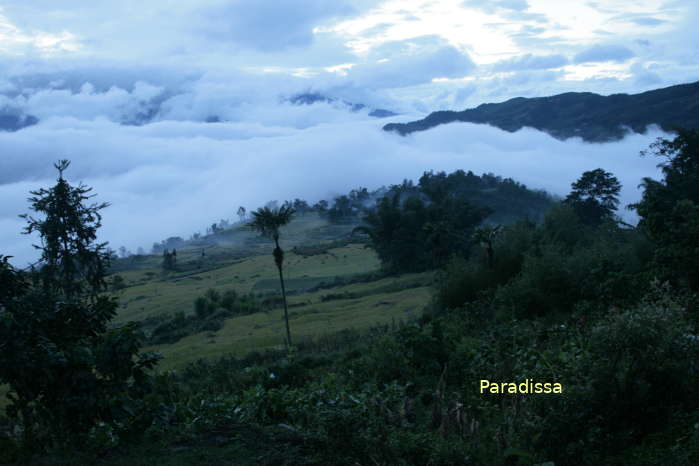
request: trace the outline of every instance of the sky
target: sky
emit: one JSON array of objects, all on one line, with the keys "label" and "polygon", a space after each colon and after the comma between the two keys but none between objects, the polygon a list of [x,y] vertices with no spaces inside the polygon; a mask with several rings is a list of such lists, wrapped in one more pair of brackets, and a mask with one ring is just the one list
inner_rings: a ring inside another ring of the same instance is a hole
[{"label": "sky", "polygon": [[[492,172],[562,196],[583,171],[601,167],[613,172],[624,185],[623,203],[638,200],[641,177],[658,175],[654,160],[638,156],[660,133],[656,128],[614,143],[590,144],[574,139],[563,142],[529,128],[510,134],[484,125],[453,124],[405,137],[380,131],[384,123],[416,120],[435,110],[461,109],[517,97],[545,96],[565,92],[632,93],[699,80],[699,4],[691,0],[607,0],[591,1],[529,0],[379,1],[357,0],[250,0],[110,1],[0,0],[0,117],[37,118],[39,123],[16,132],[0,131],[0,254],[14,256],[13,262],[21,266],[37,258],[31,244],[38,240],[20,234],[24,222],[17,215],[28,211],[29,191],[55,183],[54,161],[65,158],[73,161],[66,178],[92,186],[100,201],[107,201],[100,238],[134,251],[170,236],[186,237],[223,218],[235,219],[238,205],[255,208],[273,199],[304,198],[313,202],[362,186],[372,189],[420,176],[425,170]],[[336,100],[295,106],[289,98],[302,93],[318,93]],[[389,118],[372,118],[368,112],[379,107],[399,114]],[[354,113],[347,103],[362,103],[367,107]]]}]

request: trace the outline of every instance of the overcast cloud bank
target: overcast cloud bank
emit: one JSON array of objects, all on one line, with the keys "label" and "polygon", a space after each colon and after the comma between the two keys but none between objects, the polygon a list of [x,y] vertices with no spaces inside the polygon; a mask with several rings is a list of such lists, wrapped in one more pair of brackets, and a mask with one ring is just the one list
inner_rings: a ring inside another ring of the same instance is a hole
[{"label": "overcast cloud bank", "polygon": [[[548,96],[564,92],[630,93],[699,80],[699,4],[690,0],[564,2],[553,0],[337,1],[282,0],[277,2],[202,0],[96,2],[36,0],[29,2],[4,2],[0,9],[0,124],[39,123],[16,132],[0,132],[0,253],[13,255],[19,265],[35,258],[30,239],[19,234],[29,190],[54,184],[53,162],[62,157],[73,161],[67,177],[93,186],[101,199],[113,203],[104,213],[103,236],[115,249],[123,245],[133,250],[172,235],[187,236],[222,218],[233,218],[239,204],[253,209],[269,200],[302,197],[312,201],[333,196],[359,186],[373,188],[420,176],[425,170],[493,172],[563,196],[582,171],[602,167],[614,173],[624,184],[623,203],[638,199],[637,186],[643,176],[657,175],[656,160],[639,158],[638,153],[661,134],[654,130],[613,144],[591,145],[577,140],[559,141],[529,128],[512,134],[485,126],[455,123],[404,138],[380,130],[387,120],[368,117],[372,108],[402,113],[389,121],[412,121],[436,110],[457,110],[516,97]],[[300,93],[317,93],[336,100],[308,105],[291,105],[289,98]],[[343,102],[367,105],[354,113]]]},{"label": "overcast cloud bank", "polygon": [[[37,125],[14,133],[0,133],[0,153],[4,154],[0,188],[0,240],[4,254],[14,255],[16,265],[35,259],[28,237],[19,234],[23,224],[17,215],[28,211],[28,190],[55,183],[53,164],[59,157],[72,159],[68,180],[93,186],[98,200],[112,203],[104,212],[102,236],[115,249],[123,245],[134,251],[170,236],[188,236],[223,218],[235,219],[238,205],[255,208],[270,200],[283,200],[298,197],[313,201],[330,198],[360,186],[371,189],[419,177],[424,171],[465,169],[480,173],[491,172],[563,196],[582,171],[602,167],[614,173],[623,184],[622,201],[626,204],[639,198],[637,186],[643,176],[656,176],[655,160],[638,156],[660,132],[630,136],[616,144],[588,144],[578,140],[559,141],[530,128],[511,134],[489,126],[455,123],[404,138],[381,131],[382,121],[326,104],[296,107],[286,104],[258,108],[253,122],[206,123],[186,121],[164,121],[138,126],[126,126],[102,117],[89,120],[52,116]],[[321,116],[305,115],[306,125],[296,124],[304,115],[289,116],[295,111],[316,113]],[[271,115],[285,115],[277,121]]]}]

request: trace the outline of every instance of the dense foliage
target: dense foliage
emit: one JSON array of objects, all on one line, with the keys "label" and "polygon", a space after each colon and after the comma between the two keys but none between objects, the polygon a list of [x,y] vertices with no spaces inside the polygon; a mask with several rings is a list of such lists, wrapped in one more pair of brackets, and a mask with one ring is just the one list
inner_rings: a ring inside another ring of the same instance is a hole
[{"label": "dense foliage", "polygon": [[213,289],[209,289],[203,295],[196,298],[193,303],[193,314],[187,315],[183,312],[173,314],[165,314],[146,319],[141,323],[149,343],[154,345],[169,343],[174,343],[187,336],[202,332],[211,332],[219,330],[223,327],[225,319],[241,315],[245,315],[268,309],[263,302],[252,294],[240,295],[231,289],[220,293]]},{"label": "dense foliage", "polygon": [[[368,214],[365,227],[386,268],[396,272],[436,267],[433,301],[419,320],[362,331],[348,330],[310,340],[300,340],[291,349],[195,363],[181,371],[161,374],[154,380],[149,400],[156,415],[143,419],[143,444],[159,445],[151,458],[177,456],[174,449],[204,447],[190,463],[205,463],[209,453],[222,445],[235,447],[227,458],[244,464],[509,465],[553,464],[558,465],[693,465],[699,463],[699,306],[695,279],[697,203],[697,132],[684,132],[672,141],[659,140],[652,149],[666,158],[663,180],[645,180],[643,199],[635,206],[642,220],[636,229],[619,221],[617,214],[619,184],[612,174],[599,170],[583,173],[564,202],[556,203],[539,222],[526,218],[501,225],[480,224],[488,210],[466,202],[458,193],[469,174],[426,174],[417,186],[407,182],[391,188]],[[0,260],[0,304],[8,310],[32,290],[31,284]],[[559,382],[562,394],[482,393],[482,379],[497,382]],[[195,316],[204,321],[242,298],[209,292],[195,301]],[[325,302],[337,297],[330,291]]]},{"label": "dense foliage", "polygon": [[417,186],[408,181],[392,187],[363,218],[365,225],[354,229],[359,233],[367,234],[386,271],[397,273],[424,270],[443,266],[453,254],[466,256],[474,241],[475,228],[486,219],[491,222],[504,221],[528,217],[537,219],[546,207],[551,206],[551,199],[544,193],[532,191],[510,179],[503,179],[490,175],[477,176],[471,172],[458,170],[450,174],[427,172],[420,178]]},{"label": "dense foliage", "polygon": [[662,276],[686,285],[695,291],[699,290],[699,131],[682,130],[674,140],[661,139],[651,146],[651,153],[664,159],[660,165],[665,178],[659,181],[648,178],[643,179],[644,192],[642,200],[634,206],[641,218],[639,226],[655,243],[655,264]]},{"label": "dense foliage", "polygon": [[135,324],[110,329],[106,326],[116,314],[117,301],[100,293],[105,287],[104,277],[108,258],[103,245],[95,243],[100,217],[99,212],[106,204],[84,205],[89,188],[71,186],[62,176],[69,163],[61,160],[56,166],[59,171],[59,179],[54,187],[33,192],[32,209],[43,217],[24,216],[28,222],[27,233],[38,231],[41,241],[41,260],[37,269],[29,273],[16,270],[0,256],[0,381],[9,385],[7,416],[21,420],[22,446],[25,451],[36,451],[52,445],[82,444],[102,425],[118,436],[129,436],[148,425],[150,414],[143,401],[151,386],[151,379],[147,372],[157,363],[158,355],[138,353],[144,339]]}]

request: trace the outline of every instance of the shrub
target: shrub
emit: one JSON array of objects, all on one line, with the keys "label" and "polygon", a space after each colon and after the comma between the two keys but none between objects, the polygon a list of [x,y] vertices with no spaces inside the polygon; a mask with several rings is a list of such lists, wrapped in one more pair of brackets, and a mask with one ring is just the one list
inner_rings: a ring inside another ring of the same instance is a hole
[{"label": "shrub", "polygon": [[495,271],[458,257],[451,260],[443,271],[438,274],[437,279],[438,287],[436,296],[438,307],[445,309],[453,309],[461,306],[466,303],[475,301],[497,285],[498,281]]},{"label": "shrub", "polygon": [[194,304],[194,308],[196,316],[201,319],[205,318],[213,312],[214,308],[206,297],[200,296],[195,299]]},{"label": "shrub", "polygon": [[220,301],[220,306],[229,311],[234,311],[238,300],[238,293],[234,290],[226,290],[222,295]]},{"label": "shrub", "polygon": [[663,302],[646,303],[632,309],[609,315],[592,328],[581,358],[576,362],[574,368],[578,374],[577,381],[569,387],[568,394],[546,419],[546,432],[542,435],[543,445],[565,463],[586,454],[588,462],[595,462],[592,452],[601,456],[617,453],[665,425],[672,413],[699,409],[699,387],[695,382],[699,374],[696,362],[699,357],[699,339],[691,333],[683,312],[671,299]]}]

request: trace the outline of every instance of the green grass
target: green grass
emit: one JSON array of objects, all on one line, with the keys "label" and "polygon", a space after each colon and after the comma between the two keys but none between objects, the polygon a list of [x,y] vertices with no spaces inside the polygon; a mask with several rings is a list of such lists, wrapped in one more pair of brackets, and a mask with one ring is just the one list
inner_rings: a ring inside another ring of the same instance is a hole
[{"label": "green grass", "polygon": [[[307,292],[311,288],[321,283],[331,283],[378,270],[380,263],[374,252],[363,245],[354,243],[329,249],[324,253],[305,256],[295,254],[290,250],[295,246],[334,245],[351,231],[353,225],[332,225],[314,213],[297,218],[282,230],[282,247],[286,250],[284,272],[289,298],[290,326],[294,342],[312,339],[347,328],[364,329],[377,325],[417,318],[430,299],[431,274],[413,274]],[[279,294],[278,274],[272,255],[272,243],[239,226],[213,237],[202,240],[202,244],[178,248],[179,271],[163,273],[160,267],[161,256],[153,255],[116,261],[115,271],[124,278],[127,287],[114,294],[119,298],[120,306],[114,325],[178,311],[193,314],[193,301],[210,288],[222,291],[233,289],[240,293]],[[160,370],[176,369],[201,358],[215,358],[230,354],[241,356],[249,352],[283,347],[285,330],[283,311],[279,309],[228,319],[222,329],[216,332],[204,332],[186,337],[174,344],[153,346],[144,349],[159,351],[164,357],[159,366]],[[6,387],[0,386],[0,409],[7,405]],[[334,294],[333,299],[322,301],[323,296]]]},{"label": "green grass", "polygon": [[[362,244],[352,243],[343,246],[333,242],[346,237],[353,225],[333,225],[314,214],[297,218],[282,230],[281,244],[285,251],[284,276],[288,295],[292,339],[297,342],[312,339],[347,328],[364,329],[377,325],[416,318],[430,298],[431,274],[415,274],[341,286],[311,292],[307,291],[322,283],[329,284],[345,282],[354,276],[379,271],[380,263],[375,253]],[[140,257],[138,266],[130,269],[122,263],[119,272],[128,286],[117,294],[121,304],[115,324],[176,312],[193,313],[193,301],[211,287],[220,292],[231,289],[241,293],[280,295],[279,277],[272,255],[273,243],[239,226],[214,237],[220,243],[215,246],[194,246],[178,249],[178,262],[182,270],[163,274],[158,256]],[[162,370],[176,369],[201,358],[210,359],[232,354],[240,356],[250,352],[283,347],[285,331],[282,307],[273,310],[228,319],[221,330],[190,335],[173,344],[153,346],[144,349],[160,352],[164,357],[158,367]],[[325,252],[304,256],[292,252],[293,246],[310,246],[324,244],[332,247]],[[335,295],[329,300],[321,299],[328,294]],[[206,256],[200,256],[203,248]]]},{"label": "green grass", "polygon": [[[210,288],[221,291],[233,289],[240,293],[247,293],[251,291],[279,291],[278,273],[271,253],[236,261],[230,264],[184,276],[174,273],[163,276],[159,270],[142,270],[121,274],[127,282],[139,282],[117,293],[121,304],[115,323],[122,323],[132,320],[140,320],[161,314],[178,312],[193,313],[193,300]],[[284,273],[286,278],[292,286],[291,291],[298,288],[300,284],[311,286],[322,281],[331,281],[335,276],[344,277],[377,270],[380,263],[374,253],[360,244],[351,244],[345,247],[331,250],[332,255],[327,254],[304,257],[290,253],[286,254]],[[149,280],[145,277],[149,271],[158,274]]]},{"label": "green grass", "polygon": [[[312,339],[347,328],[364,329],[377,325],[417,318],[432,294],[427,286],[414,287],[390,292],[372,293],[372,289],[380,288],[390,284],[399,288],[401,284],[412,284],[416,278],[430,280],[426,274],[385,279],[365,284],[354,284],[331,289],[333,293],[347,292],[366,295],[359,298],[341,299],[323,302],[319,299],[330,290],[323,290],[291,297],[289,301],[293,307],[289,310],[292,339],[297,342],[306,339]],[[202,358],[208,359],[230,354],[241,356],[249,352],[283,347],[285,328],[282,309],[228,319],[222,329],[216,332],[204,332],[186,337],[174,344],[153,346],[145,349],[159,352],[165,357],[158,366],[163,370],[178,368]]]}]

